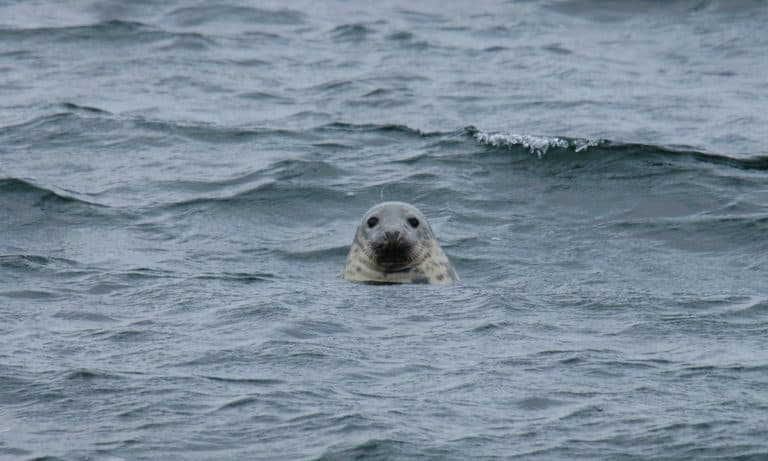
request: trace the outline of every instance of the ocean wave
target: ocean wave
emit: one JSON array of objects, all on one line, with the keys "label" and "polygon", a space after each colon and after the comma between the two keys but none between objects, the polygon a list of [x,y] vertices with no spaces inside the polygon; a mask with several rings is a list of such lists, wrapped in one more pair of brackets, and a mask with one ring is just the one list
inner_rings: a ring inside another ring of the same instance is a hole
[{"label": "ocean wave", "polygon": [[688,0],[669,0],[662,2],[650,0],[631,2],[614,2],[599,0],[559,0],[555,2],[547,2],[546,7],[558,13],[574,17],[580,17],[597,22],[622,22],[636,20],[643,17],[664,15],[671,16],[705,14],[713,14],[727,16],[739,16],[763,10],[765,3],[761,1],[743,1],[737,2],[725,0],[694,1]]},{"label": "ocean wave", "polygon": [[703,150],[688,146],[667,146],[626,142],[600,138],[585,138],[485,131],[470,125],[454,131],[427,131],[402,124],[358,124],[342,122],[333,122],[316,127],[314,131],[320,134],[331,132],[355,133],[375,135],[399,135],[407,139],[436,138],[436,145],[445,145],[454,148],[463,143],[467,138],[489,149],[526,152],[536,155],[539,159],[552,158],[553,152],[579,154],[578,160],[589,161],[588,153],[597,153],[601,158],[612,155],[625,155],[630,154],[633,159],[655,161],[663,161],[664,158],[677,159],[687,158],[702,162],[749,170],[768,170],[768,155],[761,155],[738,157]]},{"label": "ocean wave", "polygon": [[605,143],[607,141],[600,139],[588,139],[557,137],[549,137],[543,136],[485,132],[470,126],[466,128],[467,133],[479,142],[492,147],[502,147],[521,146],[541,158],[552,148],[569,149],[579,152],[591,147],[595,147]]},{"label": "ocean wave", "polygon": [[164,205],[163,208],[174,209],[179,208],[196,207],[215,203],[219,205],[249,203],[263,205],[265,209],[270,209],[275,207],[279,204],[293,203],[296,207],[313,208],[321,207],[323,203],[330,202],[342,204],[348,198],[347,194],[329,187],[300,184],[285,183],[275,180],[270,180],[260,185],[229,195],[211,195],[178,201]]},{"label": "ocean wave", "polygon": [[109,111],[95,107],[91,106],[80,105],[70,102],[61,103],[61,107],[70,111],[75,112],[79,112],[97,114],[101,114],[112,115]]},{"label": "ocean wave", "polygon": [[[50,137],[51,132],[61,135],[62,139],[81,138],[94,139],[112,131],[116,132],[115,136],[135,135],[135,130],[144,130],[151,133],[159,133],[164,136],[157,141],[167,143],[171,137],[210,143],[234,144],[275,137],[317,142],[323,140],[310,132],[276,128],[227,126],[211,123],[156,119],[140,116],[130,116],[114,114],[107,110],[98,107],[82,105],[72,102],[65,102],[55,106],[55,111],[37,116],[23,122],[0,126],[0,138],[7,135],[12,140],[27,143],[43,130]],[[114,138],[110,137],[108,142],[113,142]]]},{"label": "ocean wave", "polygon": [[303,246],[301,250],[289,248],[282,250],[281,248],[274,252],[285,259],[298,261],[313,262],[335,258],[336,259],[340,259],[344,258],[349,250],[349,245],[345,244],[339,246],[339,245],[305,249]]},{"label": "ocean wave", "polygon": [[346,195],[327,182],[347,174],[345,170],[328,162],[317,160],[292,159],[278,161],[263,169],[227,179],[207,181],[175,181],[167,185],[176,188],[181,188],[198,196],[165,205],[172,208],[201,205],[208,203],[229,203],[271,200],[277,201],[290,200],[300,197],[312,197],[317,200],[324,200],[332,197],[342,201]]},{"label": "ocean wave", "polygon": [[443,136],[449,134],[445,132],[426,132],[419,129],[400,124],[357,124],[341,122],[332,122],[334,123],[324,124],[316,129],[322,132],[332,131],[367,133],[393,133],[416,137],[430,137]]},{"label": "ocean wave", "polygon": [[[601,156],[608,156],[612,154],[631,154],[633,158],[639,160],[689,158],[698,161],[749,170],[768,170],[768,156],[762,155],[747,157],[735,157],[693,149],[687,146],[673,147],[648,144],[618,142],[605,139],[593,138],[575,138],[555,136],[545,136],[481,131],[471,125],[465,129],[466,134],[480,144],[492,149],[511,150],[520,149],[536,155],[539,159],[543,159],[554,151],[567,151],[583,154],[588,151],[597,153]],[[581,155],[580,159],[586,160],[590,157]]]},{"label": "ocean wave", "polygon": [[14,130],[32,129],[47,125],[47,124],[56,123],[59,119],[76,118],[77,115],[69,111],[65,112],[58,112],[51,114],[46,114],[18,123],[11,124],[3,126],[0,126],[0,136],[4,135],[13,134]]},{"label": "ocean wave", "polygon": [[206,6],[183,7],[174,10],[166,15],[166,19],[178,26],[187,27],[197,26],[214,22],[267,24],[280,25],[297,25],[305,22],[305,14],[297,10],[283,9],[273,10],[242,6],[226,5],[210,5]]},{"label": "ocean wave", "polygon": [[70,259],[30,254],[6,254],[0,256],[0,267],[24,270],[24,271],[37,270],[44,268],[53,267],[57,269],[66,269],[81,268],[79,263]]},{"label": "ocean wave", "polygon": [[192,278],[200,280],[215,280],[231,282],[240,282],[245,283],[270,281],[274,279],[276,275],[269,273],[257,273],[235,272],[223,272],[221,273],[204,273],[191,276]]},{"label": "ocean wave", "polygon": [[370,27],[360,23],[353,23],[351,24],[346,24],[335,27],[330,33],[334,40],[341,42],[345,42],[358,43],[364,40],[375,31]]},{"label": "ocean wave", "polygon": [[71,25],[55,27],[18,28],[11,29],[7,28],[0,29],[0,38],[11,40],[28,39],[50,41],[58,41],[99,40],[116,41],[130,39],[134,41],[148,39],[160,38],[167,35],[172,35],[172,33],[163,31],[147,24],[133,21],[111,20],[91,24]]},{"label": "ocean wave", "polygon": [[132,21],[110,20],[91,24],[50,27],[6,29],[0,28],[0,40],[6,40],[10,43],[15,41],[20,43],[31,42],[37,46],[41,43],[47,44],[68,45],[99,46],[104,43],[109,43],[113,46],[127,46],[135,48],[140,45],[158,46],[160,50],[166,51],[173,50],[189,50],[196,52],[218,46],[219,42],[216,37],[192,31],[181,31],[167,30],[153,25]]},{"label": "ocean wave", "polygon": [[[540,159],[557,160],[551,156],[554,152],[577,154],[580,161],[589,161],[592,152],[601,158],[613,155],[627,155],[636,160],[661,161],[665,159],[685,159],[749,170],[768,170],[768,155],[759,155],[748,157],[736,157],[723,154],[709,152],[688,146],[666,146],[618,141],[601,138],[586,138],[498,132],[481,130],[471,125],[455,131],[427,131],[401,124],[359,124],[340,122],[333,122],[316,127],[314,131],[320,134],[331,132],[355,133],[386,136],[399,135],[406,139],[436,138],[436,143],[454,148],[463,143],[467,138],[489,149],[526,152],[534,155]],[[562,155],[556,155],[557,159],[563,158]]]},{"label": "ocean wave", "polygon": [[[378,459],[419,458],[424,457],[428,458],[437,454],[436,452],[429,453],[412,444],[392,439],[369,439],[350,447],[340,448],[330,448],[320,457],[316,458],[316,461],[323,461],[341,459]],[[360,416],[356,416],[356,420],[355,424],[361,426],[370,425],[372,422],[366,420]],[[343,427],[344,432],[350,430],[349,427]],[[448,452],[442,452],[441,455],[446,456]]]},{"label": "ocean wave", "polygon": [[103,21],[90,24],[69,25],[23,28],[0,28],[0,34],[7,33],[32,33],[36,32],[45,33],[49,33],[53,31],[74,31],[88,29],[96,30],[97,29],[122,30],[134,30],[151,27],[143,23],[135,21],[127,21],[114,19],[114,20]]},{"label": "ocean wave", "polygon": [[762,237],[768,233],[768,214],[762,213],[754,213],[742,215],[703,215],[662,218],[656,217],[651,219],[631,220],[612,222],[608,224],[618,229],[626,229],[633,230],[647,236],[659,238],[667,240],[680,247],[690,249],[706,249],[710,251],[732,252],[739,248],[750,248],[757,247],[764,251],[768,246]]},{"label": "ocean wave", "polygon": [[39,116],[23,122],[0,127],[0,140],[4,137],[7,143],[26,145],[41,132],[57,134],[56,142],[70,142],[72,136],[82,136],[81,132],[92,132],[88,139],[78,140],[80,144],[94,142],[100,145],[113,146],[117,137],[136,139],[136,130],[145,131],[140,140],[153,145],[186,141],[203,142],[215,144],[236,144],[289,139],[294,142],[316,145],[336,142],[337,138],[359,135],[366,137],[385,137],[389,142],[401,138],[406,142],[429,138],[439,145],[459,152],[468,139],[491,150],[528,152],[539,158],[557,161],[569,158],[584,162],[597,158],[604,159],[614,155],[622,155],[630,159],[657,162],[674,159],[687,159],[740,169],[764,171],[768,169],[768,155],[740,157],[710,152],[687,146],[666,146],[625,142],[599,138],[586,138],[486,131],[470,126],[452,131],[428,131],[402,124],[359,124],[343,122],[324,123],[309,129],[294,129],[275,127],[232,126],[190,121],[154,119],[141,116],[128,116],[115,114],[103,108],[70,102],[59,103],[55,112]]},{"label": "ocean wave", "polygon": [[19,194],[31,196],[36,205],[40,205],[52,201],[56,201],[64,203],[73,203],[102,208],[109,208],[104,205],[92,202],[79,197],[74,194],[63,191],[54,190],[43,186],[39,186],[29,181],[17,178],[9,177],[11,178],[0,178],[0,195],[5,199],[7,198],[17,203]]}]

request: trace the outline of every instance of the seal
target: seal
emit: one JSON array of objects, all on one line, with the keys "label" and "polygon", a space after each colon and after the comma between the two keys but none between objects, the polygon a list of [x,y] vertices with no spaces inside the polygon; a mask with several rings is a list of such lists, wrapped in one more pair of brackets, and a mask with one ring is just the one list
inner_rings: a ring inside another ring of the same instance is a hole
[{"label": "seal", "polygon": [[393,284],[415,283],[434,284],[451,284],[459,282],[459,278],[437,241],[429,224],[423,214],[415,206],[402,202],[383,202],[373,207],[365,213],[358,227],[341,277],[352,282]]}]

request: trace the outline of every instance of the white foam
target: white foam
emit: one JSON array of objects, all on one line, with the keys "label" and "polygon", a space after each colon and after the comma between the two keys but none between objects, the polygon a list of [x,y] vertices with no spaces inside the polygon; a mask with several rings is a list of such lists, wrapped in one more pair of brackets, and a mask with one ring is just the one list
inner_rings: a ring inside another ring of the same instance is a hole
[{"label": "white foam", "polygon": [[521,146],[529,150],[540,158],[544,156],[550,148],[561,148],[566,149],[570,148],[578,152],[585,150],[603,143],[604,141],[600,139],[568,139],[564,138],[502,133],[492,133],[480,131],[476,131],[473,135],[475,139],[484,144],[494,147],[504,147]]}]

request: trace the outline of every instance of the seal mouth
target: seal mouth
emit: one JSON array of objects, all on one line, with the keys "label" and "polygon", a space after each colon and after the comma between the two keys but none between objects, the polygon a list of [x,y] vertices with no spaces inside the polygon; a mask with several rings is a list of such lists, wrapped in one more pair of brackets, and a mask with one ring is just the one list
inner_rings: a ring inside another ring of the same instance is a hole
[{"label": "seal mouth", "polygon": [[372,247],[376,260],[376,264],[389,270],[394,270],[407,267],[412,260],[411,256],[412,250],[412,245],[399,241],[386,241]]}]

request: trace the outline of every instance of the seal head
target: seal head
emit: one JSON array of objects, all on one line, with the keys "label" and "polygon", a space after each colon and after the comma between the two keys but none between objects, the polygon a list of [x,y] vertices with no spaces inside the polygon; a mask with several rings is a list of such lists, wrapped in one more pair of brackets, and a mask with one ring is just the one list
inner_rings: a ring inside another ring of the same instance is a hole
[{"label": "seal head", "polygon": [[415,283],[448,284],[458,282],[459,278],[438,243],[424,215],[415,206],[401,202],[385,202],[375,206],[366,212],[357,229],[342,276],[347,280],[358,282],[381,283]]}]

